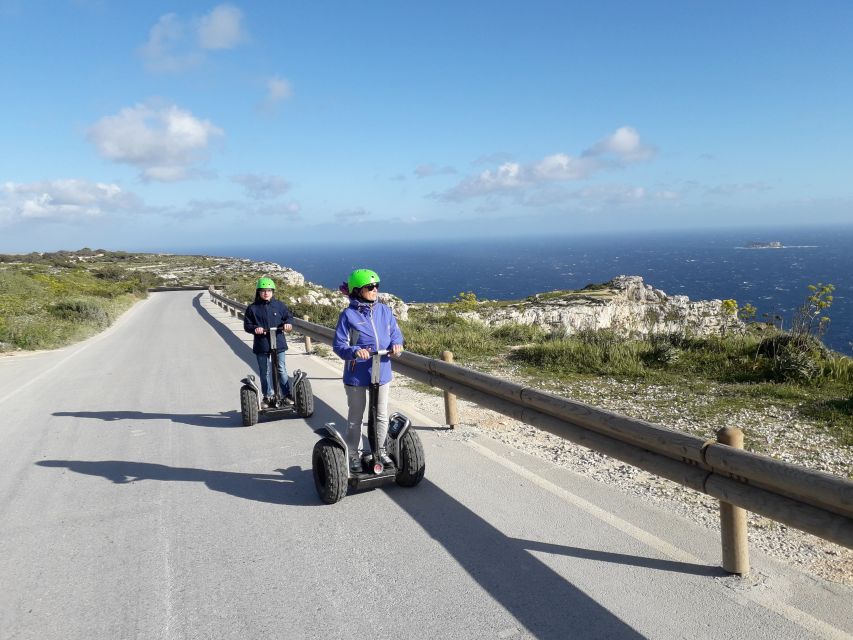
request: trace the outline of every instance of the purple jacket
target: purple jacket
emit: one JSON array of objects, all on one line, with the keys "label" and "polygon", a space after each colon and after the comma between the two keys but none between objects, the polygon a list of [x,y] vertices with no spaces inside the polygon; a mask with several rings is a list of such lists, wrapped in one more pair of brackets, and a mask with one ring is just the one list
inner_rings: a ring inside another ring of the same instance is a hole
[{"label": "purple jacket", "polygon": [[[343,380],[344,384],[358,386],[369,386],[371,382],[371,373],[372,359],[364,360],[355,360],[355,354],[360,347],[372,351],[390,349],[391,345],[403,345],[403,337],[393,313],[389,307],[384,304],[377,302],[370,304],[353,299],[348,307],[341,312],[337,325],[333,345],[334,352],[345,361]],[[385,384],[391,381],[392,375],[390,357],[386,355],[381,357],[380,372],[380,384]]]}]

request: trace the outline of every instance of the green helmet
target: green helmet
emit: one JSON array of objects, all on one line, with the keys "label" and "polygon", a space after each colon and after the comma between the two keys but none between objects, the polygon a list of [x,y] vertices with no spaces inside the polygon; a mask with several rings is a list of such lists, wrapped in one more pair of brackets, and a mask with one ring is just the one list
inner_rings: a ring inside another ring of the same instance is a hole
[{"label": "green helmet", "polygon": [[256,289],[270,289],[275,290],[276,288],[274,281],[268,277],[260,277],[257,282]]},{"label": "green helmet", "polygon": [[347,280],[347,285],[350,293],[352,293],[355,289],[360,288],[368,284],[378,284],[380,279],[377,273],[368,269],[357,269],[352,271]]}]

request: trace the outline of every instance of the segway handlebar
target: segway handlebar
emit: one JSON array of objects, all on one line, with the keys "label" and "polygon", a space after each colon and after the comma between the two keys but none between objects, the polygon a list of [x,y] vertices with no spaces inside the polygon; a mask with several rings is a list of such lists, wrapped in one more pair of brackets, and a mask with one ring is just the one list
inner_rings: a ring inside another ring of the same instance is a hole
[{"label": "segway handlebar", "polygon": [[386,349],[380,350],[374,350],[366,349],[369,353],[368,359],[377,356],[382,356],[390,354],[391,350]]},{"label": "segway handlebar", "polygon": [[274,328],[274,330],[271,328],[262,327],[264,330],[262,335],[268,335],[274,331],[275,333],[279,330],[285,331],[284,330],[285,324],[281,324]]}]

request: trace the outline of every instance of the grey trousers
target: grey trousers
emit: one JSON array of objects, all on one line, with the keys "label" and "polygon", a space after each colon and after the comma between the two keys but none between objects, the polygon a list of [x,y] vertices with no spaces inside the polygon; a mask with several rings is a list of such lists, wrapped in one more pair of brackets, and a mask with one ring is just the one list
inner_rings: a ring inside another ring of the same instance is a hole
[{"label": "grey trousers", "polygon": [[[355,456],[361,447],[362,435],[362,425],[365,415],[365,409],[367,405],[369,387],[345,385],[348,403],[347,429],[345,439],[351,456]],[[376,426],[377,441],[380,447],[384,447],[385,440],[387,435],[389,422],[388,406],[390,382],[379,386]],[[369,449],[369,444],[364,447],[365,451]]]}]

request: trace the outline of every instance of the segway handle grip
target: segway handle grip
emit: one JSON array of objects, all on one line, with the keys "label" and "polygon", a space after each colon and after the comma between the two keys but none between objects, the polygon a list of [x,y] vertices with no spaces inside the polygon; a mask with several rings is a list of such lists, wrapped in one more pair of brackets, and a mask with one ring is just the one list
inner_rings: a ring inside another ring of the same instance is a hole
[{"label": "segway handle grip", "polygon": [[369,359],[375,356],[382,356],[386,355],[390,353],[390,350],[385,349],[381,350],[374,350],[366,349],[369,353],[369,355],[367,359]]},{"label": "segway handle grip", "polygon": [[274,328],[269,328],[263,327],[264,331],[263,334],[268,336],[271,332],[276,331],[276,333],[279,329],[283,330],[284,326],[284,323]]}]

